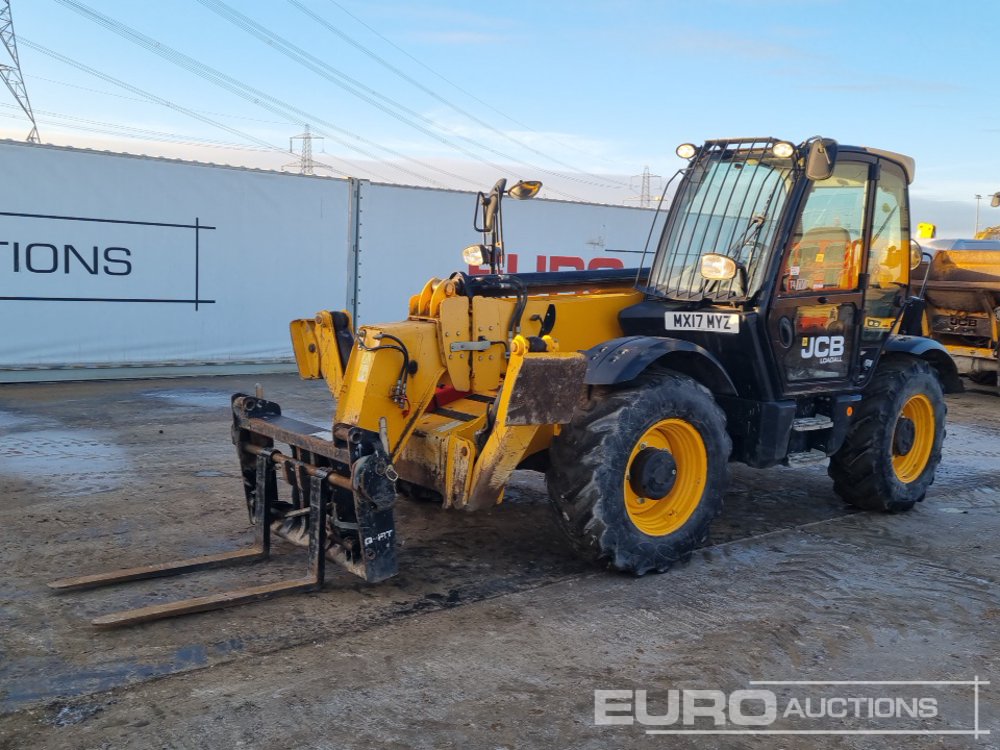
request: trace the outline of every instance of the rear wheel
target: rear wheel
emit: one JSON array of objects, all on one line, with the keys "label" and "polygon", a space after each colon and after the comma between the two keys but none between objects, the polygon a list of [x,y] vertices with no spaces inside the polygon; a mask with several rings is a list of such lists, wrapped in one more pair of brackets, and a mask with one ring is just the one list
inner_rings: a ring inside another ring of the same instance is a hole
[{"label": "rear wheel", "polygon": [[596,389],[552,443],[547,483],[560,525],[579,554],[586,558],[635,575],[665,570],[676,562],[688,559],[697,545],[707,539],[710,523],[720,511],[728,477],[727,463],[731,448],[723,414],[708,391],[689,377],[660,369],[628,389]]},{"label": "rear wheel", "polygon": [[905,358],[882,362],[865,393],[843,446],[831,459],[828,472],[834,480],[834,490],[849,504],[865,510],[896,512],[909,510],[924,497],[940,461],[945,429],[946,407],[941,386],[930,365],[921,359]]}]

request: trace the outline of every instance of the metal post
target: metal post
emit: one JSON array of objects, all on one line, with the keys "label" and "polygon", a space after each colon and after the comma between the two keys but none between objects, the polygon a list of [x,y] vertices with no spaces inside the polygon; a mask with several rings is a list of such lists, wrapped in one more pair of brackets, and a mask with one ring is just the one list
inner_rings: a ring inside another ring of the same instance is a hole
[{"label": "metal post", "polygon": [[362,189],[371,181],[355,178],[349,178],[349,184],[347,256],[346,297],[346,306],[356,327],[357,323],[360,288],[360,263],[361,213]]},{"label": "metal post", "polygon": [[980,204],[982,196],[981,194],[975,194],[976,204],[976,214],[975,227],[973,237],[977,235],[979,231],[980,208]]}]

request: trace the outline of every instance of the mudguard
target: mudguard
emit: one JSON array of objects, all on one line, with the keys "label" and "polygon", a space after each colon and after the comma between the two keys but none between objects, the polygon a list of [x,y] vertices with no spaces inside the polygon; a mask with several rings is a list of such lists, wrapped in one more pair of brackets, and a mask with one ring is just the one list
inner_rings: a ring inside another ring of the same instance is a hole
[{"label": "mudguard", "polygon": [[921,336],[901,335],[890,335],[883,350],[883,356],[894,353],[905,354],[922,358],[930,363],[938,373],[945,393],[958,393],[963,391],[964,387],[958,372],[956,364],[947,350],[941,343],[935,340]]},{"label": "mudguard", "polygon": [[692,377],[717,394],[736,395],[735,386],[722,365],[710,352],[691,342],[673,338],[646,336],[629,336],[609,340],[584,352],[588,362],[588,367],[584,382],[588,385],[609,385],[625,383],[635,379],[653,363],[665,358],[667,367]]}]

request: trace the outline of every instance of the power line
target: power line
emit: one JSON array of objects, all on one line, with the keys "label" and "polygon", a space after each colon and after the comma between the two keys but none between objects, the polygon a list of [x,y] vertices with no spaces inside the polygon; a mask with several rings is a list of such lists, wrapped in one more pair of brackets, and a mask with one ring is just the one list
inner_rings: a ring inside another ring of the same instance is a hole
[{"label": "power line", "polygon": [[26,138],[28,142],[39,142],[37,126],[23,78],[21,70],[11,12],[10,0],[0,0],[0,36],[14,65],[0,64],[0,76],[30,121],[32,126],[31,130]]},{"label": "power line", "polygon": [[[469,91],[431,67],[403,48],[398,45],[360,18],[352,13],[335,0],[327,0],[333,5],[387,44],[436,77],[466,96],[526,131],[544,138],[558,145],[588,156],[594,156],[591,152],[586,151],[552,137],[548,134],[536,132],[531,126],[520,121]],[[607,163],[612,164],[608,159],[601,159]]]},{"label": "power line", "polygon": [[[105,90],[92,88],[33,74],[29,74],[24,77],[30,80],[42,81],[78,90],[123,100],[144,103],[150,103],[147,99],[139,97],[132,97]],[[199,109],[193,110],[202,114],[272,125],[285,125],[287,122],[263,119]]]},{"label": "power line", "polygon": [[[373,89],[330,65],[292,42],[270,30],[219,0],[197,0],[203,5],[234,25],[248,33],[286,57],[309,69],[349,93],[410,127],[439,142],[489,166],[499,172],[505,171],[503,167],[484,158],[474,151],[457,143],[432,128],[441,128],[437,123]],[[524,161],[458,134],[457,137],[480,149],[491,152],[511,162],[524,164]],[[533,166],[533,169],[587,184],[600,185],[583,179],[563,175],[544,168]],[[561,193],[567,197],[577,199],[570,194]],[[57,0],[64,3],[71,0]]]},{"label": "power line", "polygon": [[[262,139],[219,122],[194,111],[120,80],[66,56],[49,49],[22,37],[21,43],[26,46],[61,62],[155,103],[191,117],[211,126],[216,127],[251,142],[259,145],[268,150],[284,152],[284,150]],[[332,170],[342,175],[347,176],[345,172],[328,167]]]},{"label": "power line", "polygon": [[[81,118],[62,113],[35,110],[40,122],[54,128],[65,128],[78,131],[112,135],[126,138],[164,143],[164,142],[210,148],[242,150],[265,151],[266,149],[249,147],[243,144],[235,144],[183,135]],[[3,109],[19,109],[13,104],[0,104]],[[19,117],[13,114],[3,114],[2,117]]]},{"label": "power line", "polygon": [[[251,103],[285,118],[290,123],[309,121],[313,123],[320,123],[332,132],[338,132],[350,137],[357,143],[318,130],[316,131],[348,148],[379,162],[380,157],[356,144],[362,143],[427,169],[457,180],[479,187],[479,183],[449,171],[424,162],[346,130],[312,113],[305,111],[223,73],[141,33],[129,26],[99,13],[78,0],[54,0],[60,4],[129,41],[151,52],[221,88],[225,89]],[[445,186],[435,180],[405,167],[393,164],[394,169],[413,176],[419,180],[441,187]]]},{"label": "power line", "polygon": [[[434,99],[486,129],[518,146],[578,173],[601,179],[597,176],[583,171],[521,141],[496,127],[489,122],[462,108],[421,83],[336,27],[320,15],[309,9],[298,0],[287,0],[291,5],[338,37],[363,53],[405,81]],[[623,182],[613,184],[602,184],[601,187],[625,187]],[[574,179],[570,176],[560,173],[549,172],[563,178]],[[204,4],[214,0],[200,0]],[[525,163],[528,167],[533,165]]]}]

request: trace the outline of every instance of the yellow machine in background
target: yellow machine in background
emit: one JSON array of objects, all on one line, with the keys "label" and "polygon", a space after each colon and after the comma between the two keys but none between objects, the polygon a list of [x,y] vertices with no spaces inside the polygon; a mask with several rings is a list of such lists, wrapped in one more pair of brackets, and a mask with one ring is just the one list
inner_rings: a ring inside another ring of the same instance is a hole
[{"label": "yellow machine in background", "polygon": [[[991,226],[977,232],[973,240],[963,239],[949,240],[935,239],[937,227],[931,223],[919,223],[918,238],[925,241],[925,262],[915,271],[915,277],[924,279],[925,288],[919,294],[927,301],[923,322],[923,333],[943,344],[952,356],[960,372],[975,383],[998,386],[998,354],[1000,350],[1000,226]],[[991,207],[1000,207],[1000,191],[991,196]]]},{"label": "yellow machine in background", "polygon": [[998,385],[998,350],[1000,346],[1000,242],[981,237],[975,240],[934,241],[940,245],[927,266],[919,270],[926,275],[926,287],[923,295],[927,304],[924,325],[926,334],[942,343],[952,356],[960,372],[979,384]]}]

